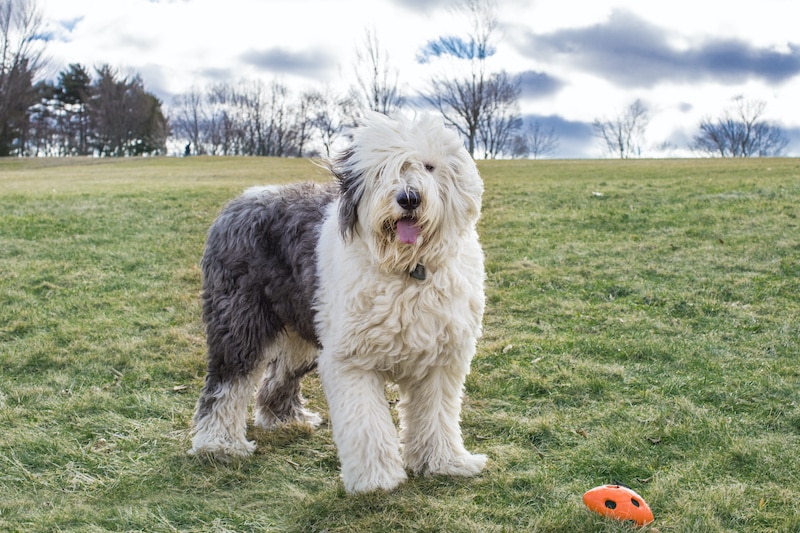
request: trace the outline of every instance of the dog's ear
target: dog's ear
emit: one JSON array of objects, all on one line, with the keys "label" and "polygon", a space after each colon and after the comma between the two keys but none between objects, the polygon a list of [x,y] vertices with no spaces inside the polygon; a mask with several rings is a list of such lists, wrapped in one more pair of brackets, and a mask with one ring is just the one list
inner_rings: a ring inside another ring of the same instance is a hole
[{"label": "dog's ear", "polygon": [[364,193],[364,182],[363,175],[355,170],[353,163],[354,151],[346,150],[332,162],[331,169],[338,184],[340,192],[339,219],[340,231],[344,239],[352,238],[353,234],[357,230],[358,214],[358,205]]}]

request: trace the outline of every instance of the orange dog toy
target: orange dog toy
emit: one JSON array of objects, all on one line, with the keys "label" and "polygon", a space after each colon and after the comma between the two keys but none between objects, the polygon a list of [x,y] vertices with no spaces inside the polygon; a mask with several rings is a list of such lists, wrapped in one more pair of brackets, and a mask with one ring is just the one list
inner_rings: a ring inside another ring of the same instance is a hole
[{"label": "orange dog toy", "polygon": [[641,496],[631,489],[622,485],[603,485],[587,491],[583,496],[583,501],[589,509],[602,515],[621,520],[629,520],[634,522],[639,526],[647,525],[654,520],[653,513]]}]

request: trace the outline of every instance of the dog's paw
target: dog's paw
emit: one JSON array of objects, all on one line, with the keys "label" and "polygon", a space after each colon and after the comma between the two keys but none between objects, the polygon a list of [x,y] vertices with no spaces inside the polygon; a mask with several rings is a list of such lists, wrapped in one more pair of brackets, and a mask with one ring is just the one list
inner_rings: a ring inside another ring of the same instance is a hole
[{"label": "dog's paw", "polygon": [[454,464],[455,470],[452,475],[456,475],[470,477],[478,474],[484,469],[488,459],[486,455],[480,454],[469,454],[458,459]]},{"label": "dog's paw", "polygon": [[342,477],[344,482],[346,492],[350,494],[365,493],[379,491],[391,491],[407,480],[407,475],[404,469],[400,468],[394,468],[385,471],[375,472],[363,472],[353,478],[347,476],[343,473]]},{"label": "dog's paw", "polygon": [[487,456],[480,454],[470,454],[466,453],[441,461],[428,463],[427,468],[422,469],[424,474],[431,475],[440,475],[469,477],[474,476],[481,472],[487,463]]},{"label": "dog's paw", "polygon": [[312,426],[310,427],[316,428],[320,426],[323,421],[322,417],[318,413],[309,410],[303,409],[303,414],[302,418],[299,422]]},{"label": "dog's paw", "polygon": [[226,462],[232,459],[239,459],[248,457],[253,454],[256,448],[256,444],[254,441],[242,440],[237,441],[223,440],[199,440],[195,438],[192,443],[192,447],[188,452],[189,455]]}]

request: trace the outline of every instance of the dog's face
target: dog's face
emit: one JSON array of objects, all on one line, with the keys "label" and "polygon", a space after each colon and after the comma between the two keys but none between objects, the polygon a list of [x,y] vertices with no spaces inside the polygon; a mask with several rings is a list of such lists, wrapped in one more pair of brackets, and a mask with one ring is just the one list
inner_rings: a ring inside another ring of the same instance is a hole
[{"label": "dog's face", "polygon": [[380,267],[386,271],[412,271],[418,263],[433,268],[451,255],[453,243],[472,234],[479,216],[483,185],[473,160],[466,151],[458,134],[445,128],[440,119],[426,117],[416,121],[396,121],[375,113],[367,117],[362,126],[353,131],[353,144],[331,165],[340,183],[341,193],[339,220],[343,237],[364,239]]}]

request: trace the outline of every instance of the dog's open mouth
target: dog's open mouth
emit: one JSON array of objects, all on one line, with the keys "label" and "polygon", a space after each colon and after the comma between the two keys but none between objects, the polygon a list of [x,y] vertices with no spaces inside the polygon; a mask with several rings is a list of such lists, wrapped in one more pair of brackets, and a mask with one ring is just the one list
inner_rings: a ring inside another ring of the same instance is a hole
[{"label": "dog's open mouth", "polygon": [[398,240],[402,243],[412,245],[416,243],[420,233],[420,226],[415,218],[401,218],[396,223],[396,232]]}]

